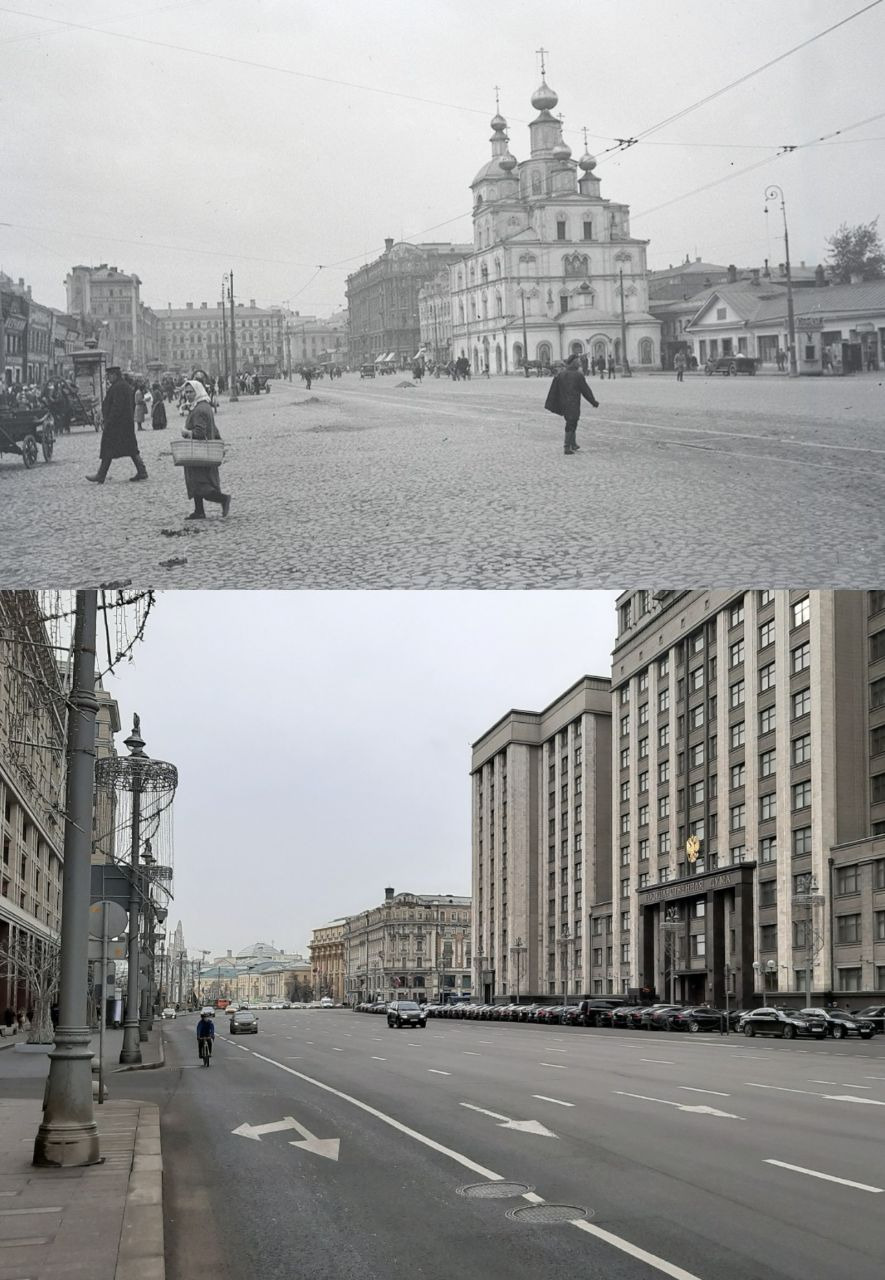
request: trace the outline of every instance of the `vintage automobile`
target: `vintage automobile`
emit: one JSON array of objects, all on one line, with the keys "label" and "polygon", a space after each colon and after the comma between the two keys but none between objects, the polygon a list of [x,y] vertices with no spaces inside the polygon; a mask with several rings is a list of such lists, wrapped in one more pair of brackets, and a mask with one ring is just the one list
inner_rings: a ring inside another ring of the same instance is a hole
[{"label": "vintage automobile", "polygon": [[710,358],[706,361],[705,372],[709,377],[715,373],[723,373],[726,377],[743,373],[754,376],[756,372],[756,362],[754,358],[741,353],[736,353],[730,355]]},{"label": "vintage automobile", "polygon": [[374,378],[376,375],[375,365],[372,363],[367,363],[360,366],[360,378]]},{"label": "vintage automobile", "polygon": [[54,446],[55,434],[52,416],[42,408],[0,408],[0,454],[11,453],[21,456],[25,468],[31,468],[37,460],[38,449],[42,449],[43,458],[47,462],[51,460]]}]

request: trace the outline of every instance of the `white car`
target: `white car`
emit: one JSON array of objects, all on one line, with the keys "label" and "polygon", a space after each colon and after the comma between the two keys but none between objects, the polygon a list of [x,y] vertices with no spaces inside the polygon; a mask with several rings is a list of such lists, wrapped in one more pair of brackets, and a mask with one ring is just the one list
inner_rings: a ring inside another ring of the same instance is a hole
[{"label": "white car", "polygon": [[334,1000],[328,997],[324,997],[320,1000],[319,1004],[321,1008],[330,1008],[334,1007]]},{"label": "white car", "polygon": [[176,1010],[170,1006],[162,1010],[161,1015],[161,1019],[176,1019]]}]

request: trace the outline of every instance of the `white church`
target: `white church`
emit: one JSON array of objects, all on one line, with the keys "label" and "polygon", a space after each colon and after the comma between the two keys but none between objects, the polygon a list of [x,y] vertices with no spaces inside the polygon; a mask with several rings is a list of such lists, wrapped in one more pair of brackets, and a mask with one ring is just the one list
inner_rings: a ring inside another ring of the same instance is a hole
[{"label": "white church", "polygon": [[526,360],[544,366],[575,353],[607,362],[611,356],[623,372],[625,351],[630,369],[660,368],[660,323],[649,314],[645,241],[631,237],[628,206],[601,197],[596,159],[586,151],[576,163],[563,137],[561,120],[551,114],[559,99],[544,78],[530,101],[539,114],[530,124],[530,156],[520,162],[510,153],[506,119],[498,112],[492,120],[491,157],[473,180],[474,252],[449,268],[453,356],[468,356],[474,372],[509,373],[521,371]]}]

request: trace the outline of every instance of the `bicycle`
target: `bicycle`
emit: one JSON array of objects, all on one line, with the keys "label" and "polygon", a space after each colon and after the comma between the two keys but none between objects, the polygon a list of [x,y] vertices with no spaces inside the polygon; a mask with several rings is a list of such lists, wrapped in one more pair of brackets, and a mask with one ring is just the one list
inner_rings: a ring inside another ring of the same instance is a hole
[{"label": "bicycle", "polygon": [[204,1036],[206,1037],[199,1037],[199,1054],[204,1067],[209,1067],[211,1062],[212,1050],[212,1037]]}]

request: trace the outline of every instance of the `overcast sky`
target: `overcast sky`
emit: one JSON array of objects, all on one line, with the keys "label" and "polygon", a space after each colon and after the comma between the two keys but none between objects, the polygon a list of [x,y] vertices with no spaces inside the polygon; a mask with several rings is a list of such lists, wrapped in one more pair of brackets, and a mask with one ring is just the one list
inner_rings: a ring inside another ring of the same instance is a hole
[{"label": "overcast sky", "polygon": [[132,661],[105,682],[118,701],[123,725],[118,751],[138,711],[148,754],[177,764],[180,778],[175,807],[175,900],[170,907],[170,926],[181,918],[188,947],[235,952],[258,940],[306,952],[312,928],[380,902],[385,887],[420,892],[470,893],[470,745],[511,708],[540,711],[584,674],[609,677],[615,632],[613,592],[426,592],[182,592],[161,594]]},{"label": "overcast sky", "polygon": [[[110,0],[20,0],[0,7],[4,163],[0,217],[0,267],[30,283],[38,300],[64,307],[63,277],[73,264],[106,262],[140,275],[144,300],[156,308],[217,299],[223,272],[234,267],[239,297],[325,315],[343,304],[346,273],[382,250],[384,238],[467,240],[471,235],[469,182],[487,158],[496,83],[516,158],[527,158],[531,95],[540,80],[536,49],[549,49],[547,73],[576,159],[587,127],[605,197],[632,205],[632,233],[650,239],[649,266],[664,267],[689,255],[724,264],[783,260],[779,209],[766,221],[764,185],[779,182],[786,193],[793,260],[817,264],[838,224],[873,220],[883,210],[885,119],[850,127],[883,112],[881,56],[885,41],[885,5],[864,0],[520,0],[478,5],[472,0],[177,0],[176,4]],[[634,138],[865,7],[869,11],[627,149],[612,152],[616,139]],[[778,158],[779,148],[823,141]]]}]

